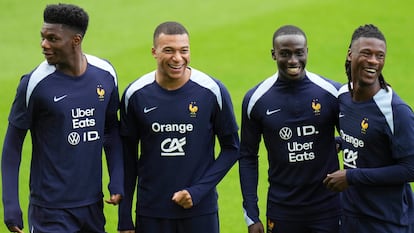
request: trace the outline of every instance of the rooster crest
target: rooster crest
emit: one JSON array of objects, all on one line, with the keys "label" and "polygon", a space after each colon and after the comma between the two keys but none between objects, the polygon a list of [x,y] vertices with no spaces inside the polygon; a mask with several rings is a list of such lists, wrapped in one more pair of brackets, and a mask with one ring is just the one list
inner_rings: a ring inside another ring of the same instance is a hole
[{"label": "rooster crest", "polygon": [[369,119],[365,118],[361,121],[361,126],[363,130],[366,130],[368,127],[368,120]]},{"label": "rooster crest", "polygon": [[321,108],[321,104],[316,102],[317,101],[313,101],[312,104],[312,109],[315,109],[313,110],[319,111]]},{"label": "rooster crest", "polygon": [[198,110],[198,106],[194,105],[192,104],[194,103],[190,103],[189,106],[189,111],[192,113],[196,113]]},{"label": "rooster crest", "polygon": [[99,87],[98,86],[96,90],[99,97],[99,98],[103,98],[105,94],[105,90],[103,88]]}]

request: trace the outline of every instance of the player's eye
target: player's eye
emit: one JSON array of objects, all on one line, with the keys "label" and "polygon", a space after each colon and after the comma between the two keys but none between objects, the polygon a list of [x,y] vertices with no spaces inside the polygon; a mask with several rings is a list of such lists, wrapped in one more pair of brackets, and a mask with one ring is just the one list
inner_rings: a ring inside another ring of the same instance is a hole
[{"label": "player's eye", "polygon": [[285,57],[285,58],[290,56],[290,52],[286,51],[280,51],[279,54],[281,57]]},{"label": "player's eye", "polygon": [[167,48],[163,50],[165,52],[163,53],[171,54],[174,52],[172,51],[174,50]]}]

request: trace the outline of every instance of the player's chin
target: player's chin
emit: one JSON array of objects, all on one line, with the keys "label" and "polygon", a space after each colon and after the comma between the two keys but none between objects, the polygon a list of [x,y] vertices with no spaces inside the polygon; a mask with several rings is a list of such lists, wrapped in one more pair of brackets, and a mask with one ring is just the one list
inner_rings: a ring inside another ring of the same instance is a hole
[{"label": "player's chin", "polygon": [[185,76],[185,72],[181,70],[171,70],[173,71],[169,72],[169,77],[175,79],[179,79]]},{"label": "player's chin", "polygon": [[56,65],[57,63],[54,59],[46,58],[47,63],[50,65]]}]

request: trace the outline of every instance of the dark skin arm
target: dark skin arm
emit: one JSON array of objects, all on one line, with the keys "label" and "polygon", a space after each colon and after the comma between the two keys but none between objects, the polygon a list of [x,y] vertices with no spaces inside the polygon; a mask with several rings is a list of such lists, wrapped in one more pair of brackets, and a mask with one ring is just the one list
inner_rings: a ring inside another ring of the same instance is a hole
[{"label": "dark skin arm", "polygon": [[119,204],[122,198],[123,197],[119,194],[112,194],[109,200],[105,200],[106,203],[109,204],[115,205]]},{"label": "dark skin arm", "polygon": [[264,228],[262,223],[260,222],[256,222],[258,223],[255,223],[249,226],[248,229],[248,233],[264,233]]},{"label": "dark skin arm", "polygon": [[10,232],[24,233],[19,227],[15,226],[11,226],[9,227],[8,228]]},{"label": "dark skin arm", "polygon": [[327,174],[326,178],[323,181],[323,183],[329,190],[337,192],[341,192],[348,188],[349,185],[346,176],[346,170],[338,170],[333,173]]}]

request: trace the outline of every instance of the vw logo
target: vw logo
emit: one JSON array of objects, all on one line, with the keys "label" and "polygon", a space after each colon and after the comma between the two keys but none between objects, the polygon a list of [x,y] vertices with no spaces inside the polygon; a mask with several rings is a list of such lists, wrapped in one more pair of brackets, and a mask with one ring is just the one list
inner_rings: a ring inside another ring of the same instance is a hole
[{"label": "vw logo", "polygon": [[283,127],[279,132],[279,135],[281,139],[285,140],[289,140],[292,136],[292,131],[291,129],[287,127]]},{"label": "vw logo", "polygon": [[76,132],[71,132],[68,136],[68,140],[69,144],[74,145],[72,146],[79,144],[80,140],[80,135]]}]

